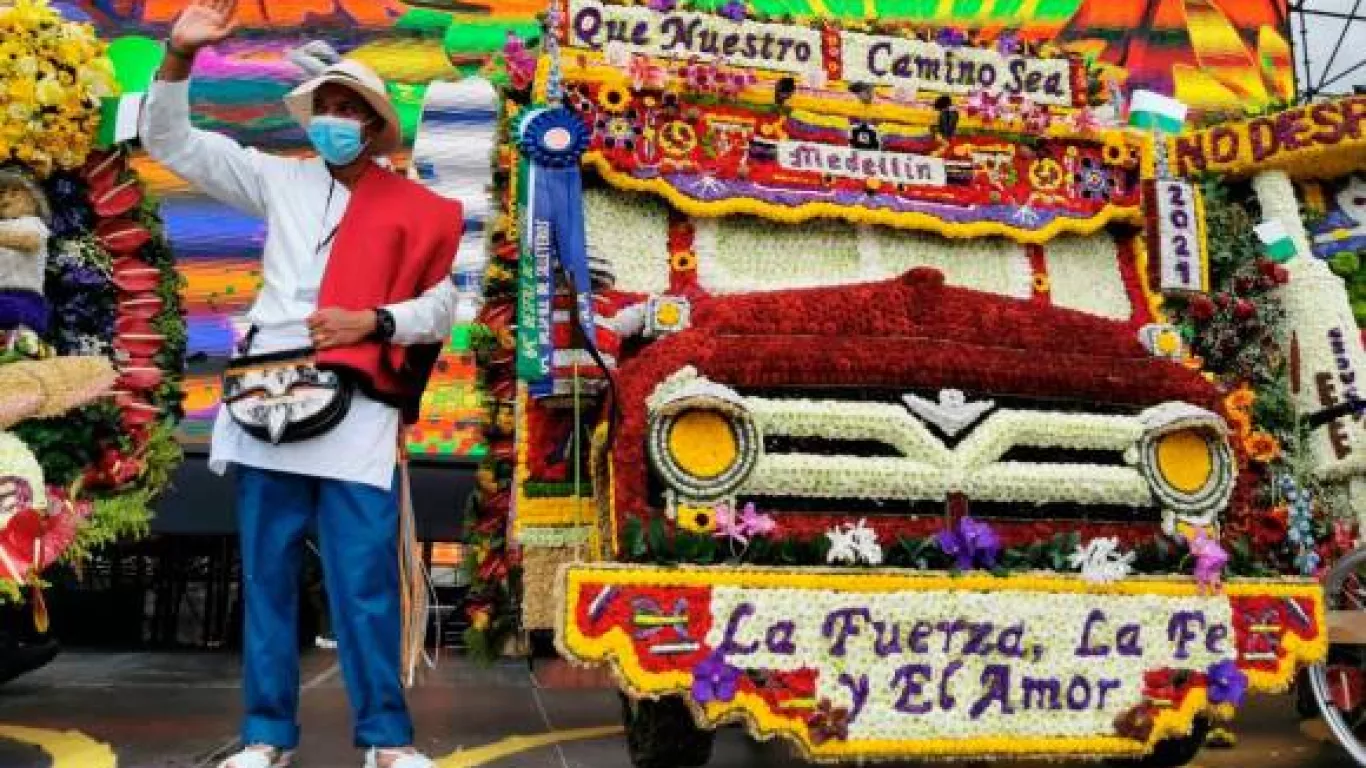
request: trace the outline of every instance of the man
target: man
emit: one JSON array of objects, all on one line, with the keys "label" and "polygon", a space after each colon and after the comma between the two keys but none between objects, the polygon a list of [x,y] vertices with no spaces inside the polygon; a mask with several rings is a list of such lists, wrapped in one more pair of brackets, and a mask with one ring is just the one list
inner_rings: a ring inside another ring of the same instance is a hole
[{"label": "man", "polygon": [[306,530],[316,517],[329,602],[354,720],[354,738],[369,768],[427,768],[434,764],[415,750],[401,682],[397,461],[400,418],[413,419],[425,378],[411,346],[444,343],[451,328],[456,294],[448,277],[464,222],[459,204],[444,200],[375,162],[401,145],[400,123],[381,80],[363,64],[348,60],[332,66],[285,97],[289,112],[304,126],[320,158],[282,158],[243,148],[228,137],[191,128],[188,102],[189,74],[198,51],[231,35],[237,0],[194,0],[172,26],[164,64],[148,96],[142,133],[147,152],[170,170],[224,203],[268,220],[262,288],[248,316],[253,328],[246,340],[250,355],[314,347],[319,367],[343,372],[357,386],[344,417],[327,432],[290,443],[251,434],[222,408],[213,432],[210,465],[218,473],[235,464],[245,589],[244,696],[243,749],[219,768],[277,768],[290,765],[298,739],[299,674],[297,636],[298,585]]}]

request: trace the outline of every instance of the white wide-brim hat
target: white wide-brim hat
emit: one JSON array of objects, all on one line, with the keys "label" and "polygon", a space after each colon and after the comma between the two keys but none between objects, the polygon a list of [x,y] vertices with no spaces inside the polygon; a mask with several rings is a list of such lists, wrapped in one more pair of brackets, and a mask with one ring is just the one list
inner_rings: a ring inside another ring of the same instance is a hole
[{"label": "white wide-brim hat", "polygon": [[399,148],[402,141],[401,123],[382,79],[367,65],[352,59],[345,59],[330,66],[286,95],[284,101],[289,113],[307,130],[314,113],[314,95],[317,89],[327,83],[335,83],[350,89],[362,97],[373,107],[385,124],[383,129],[374,142],[374,151],[378,154],[387,154]]}]

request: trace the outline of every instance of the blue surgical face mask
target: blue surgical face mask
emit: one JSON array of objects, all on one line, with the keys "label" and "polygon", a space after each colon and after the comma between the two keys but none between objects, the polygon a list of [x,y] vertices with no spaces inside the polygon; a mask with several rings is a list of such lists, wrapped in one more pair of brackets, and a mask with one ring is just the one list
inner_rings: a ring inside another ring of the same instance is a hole
[{"label": "blue surgical face mask", "polygon": [[345,166],[351,164],[359,157],[365,146],[362,123],[355,119],[322,115],[311,118],[308,128],[308,135],[313,145],[325,161],[334,166]]}]

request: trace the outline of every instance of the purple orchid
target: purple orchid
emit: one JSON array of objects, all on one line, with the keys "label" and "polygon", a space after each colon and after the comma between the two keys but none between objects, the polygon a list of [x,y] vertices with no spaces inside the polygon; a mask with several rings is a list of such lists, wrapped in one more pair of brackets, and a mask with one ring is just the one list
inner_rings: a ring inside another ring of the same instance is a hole
[{"label": "purple orchid", "polygon": [[1231,704],[1236,707],[1241,705],[1245,696],[1249,682],[1246,674],[1239,668],[1234,660],[1227,659],[1210,666],[1206,673],[1209,702],[1213,704]]},{"label": "purple orchid", "polygon": [[739,669],[726,663],[724,654],[713,654],[695,666],[693,672],[694,677],[691,692],[693,698],[700,706],[713,702],[728,703],[734,699],[742,673]]},{"label": "purple orchid", "polygon": [[752,537],[770,535],[776,528],[776,522],[772,517],[758,512],[754,504],[751,502],[746,504],[741,512],[737,515],[733,507],[726,503],[718,504],[714,509],[714,518],[716,522],[715,536],[719,538],[728,538],[746,546]]},{"label": "purple orchid", "polygon": [[977,521],[969,517],[964,517],[959,520],[957,527],[944,530],[937,534],[936,541],[943,552],[956,559],[956,567],[960,570],[970,570],[976,567],[990,569],[994,567],[1000,551],[1000,542],[997,535],[988,524]]},{"label": "purple orchid", "polygon": [[1199,530],[1190,542],[1190,549],[1196,560],[1194,575],[1197,582],[1201,588],[1216,592],[1221,588],[1222,571],[1229,561],[1229,555],[1216,539],[1209,538],[1203,530]]},{"label": "purple orchid", "polygon": [[649,0],[648,7],[652,10],[658,12],[665,13],[674,11],[677,6],[677,0]]},{"label": "purple orchid", "polygon": [[754,503],[750,502],[745,505],[742,512],[741,523],[751,536],[762,536],[771,534],[777,527],[776,521],[769,515],[758,513]]},{"label": "purple orchid", "polygon": [[720,14],[733,21],[738,22],[744,21],[749,13],[746,4],[743,0],[728,0],[719,10]]}]

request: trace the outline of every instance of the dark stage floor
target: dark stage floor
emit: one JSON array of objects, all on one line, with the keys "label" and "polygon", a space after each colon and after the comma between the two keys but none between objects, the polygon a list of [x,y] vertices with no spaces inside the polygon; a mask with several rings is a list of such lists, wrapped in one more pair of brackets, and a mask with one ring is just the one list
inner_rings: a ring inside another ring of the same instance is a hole
[{"label": "dark stage floor", "polygon": [[[232,749],[239,702],[236,658],[225,654],[131,654],[66,652],[49,667],[0,687],[0,768],[213,768],[221,755]],[[442,768],[624,768],[629,765],[617,726],[618,706],[615,693],[598,685],[593,678],[553,665],[541,665],[534,675],[524,663],[508,663],[486,670],[451,656],[410,695],[422,748],[438,758]],[[1290,698],[1278,697],[1251,701],[1238,726],[1242,743],[1236,750],[1206,750],[1194,764],[1203,768],[1325,768],[1351,765],[1339,749],[1303,737]],[[305,658],[302,722],[305,730],[299,764],[307,768],[352,768],[360,765],[360,755],[351,749],[344,692],[334,655],[319,650]],[[797,765],[778,744],[755,745],[736,731],[726,731],[718,742],[714,768],[768,768]]]}]

